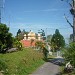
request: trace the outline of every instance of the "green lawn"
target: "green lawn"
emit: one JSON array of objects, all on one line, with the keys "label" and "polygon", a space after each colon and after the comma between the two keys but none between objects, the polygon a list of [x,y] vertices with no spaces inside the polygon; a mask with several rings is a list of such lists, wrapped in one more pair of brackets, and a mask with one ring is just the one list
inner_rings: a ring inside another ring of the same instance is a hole
[{"label": "green lawn", "polygon": [[25,48],[21,51],[10,53],[4,54],[0,54],[0,62],[2,62],[0,66],[1,67],[2,67],[0,70],[3,69],[4,70],[4,74],[7,75],[27,75],[34,71],[34,70],[45,62],[42,60],[43,56],[42,53],[38,53],[40,52],[34,50],[30,48],[26,48],[25,50]]}]

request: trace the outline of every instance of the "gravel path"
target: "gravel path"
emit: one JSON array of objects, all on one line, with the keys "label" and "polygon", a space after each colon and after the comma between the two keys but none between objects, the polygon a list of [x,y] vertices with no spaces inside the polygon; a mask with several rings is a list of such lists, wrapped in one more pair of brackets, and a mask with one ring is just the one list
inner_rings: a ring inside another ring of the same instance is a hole
[{"label": "gravel path", "polygon": [[31,74],[28,75],[61,75],[59,74],[58,74],[60,70],[59,71],[60,66],[55,64],[57,64],[57,62],[61,59],[55,58],[57,59],[53,59],[51,62],[47,62],[40,67],[34,72]]}]

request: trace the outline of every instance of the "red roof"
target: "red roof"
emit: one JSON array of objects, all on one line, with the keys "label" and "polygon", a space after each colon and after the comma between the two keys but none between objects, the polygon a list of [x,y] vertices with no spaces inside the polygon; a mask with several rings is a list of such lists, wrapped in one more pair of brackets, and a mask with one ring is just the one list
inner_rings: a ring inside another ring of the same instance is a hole
[{"label": "red roof", "polygon": [[35,41],[32,42],[32,44],[31,44],[31,40],[21,40],[22,45],[25,47],[35,46]]}]

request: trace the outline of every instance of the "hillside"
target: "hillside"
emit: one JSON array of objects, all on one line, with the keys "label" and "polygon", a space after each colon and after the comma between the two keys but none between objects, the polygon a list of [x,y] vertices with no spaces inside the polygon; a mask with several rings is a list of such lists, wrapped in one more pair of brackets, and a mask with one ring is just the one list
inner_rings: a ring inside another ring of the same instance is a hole
[{"label": "hillside", "polygon": [[[42,59],[43,57],[41,53],[30,48],[25,48],[21,51],[11,53],[1,54],[0,55],[0,70],[3,71],[4,75],[27,75],[34,71],[35,69],[44,63],[44,61]],[[4,70],[1,70],[2,69]]]}]

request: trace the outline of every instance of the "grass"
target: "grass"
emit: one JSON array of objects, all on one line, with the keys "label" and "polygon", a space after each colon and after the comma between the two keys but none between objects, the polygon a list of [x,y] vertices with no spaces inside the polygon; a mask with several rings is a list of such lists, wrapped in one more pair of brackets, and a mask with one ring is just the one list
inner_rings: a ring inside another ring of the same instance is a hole
[{"label": "grass", "polygon": [[42,61],[43,55],[37,51],[34,50],[30,48],[25,48],[21,51],[10,53],[4,54],[0,54],[0,59],[3,63],[3,67],[5,66],[5,68],[1,68],[4,72],[4,75],[27,75],[31,73],[38,67],[44,63],[43,59]]}]

